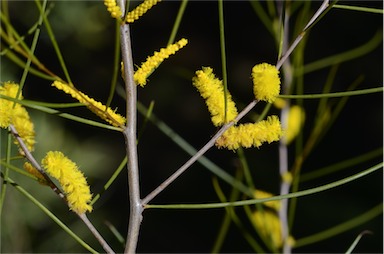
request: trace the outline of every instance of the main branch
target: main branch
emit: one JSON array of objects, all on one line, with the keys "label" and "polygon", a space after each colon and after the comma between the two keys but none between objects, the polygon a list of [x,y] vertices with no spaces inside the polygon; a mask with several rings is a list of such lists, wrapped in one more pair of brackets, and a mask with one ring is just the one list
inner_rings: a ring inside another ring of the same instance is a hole
[{"label": "main branch", "polygon": [[[129,25],[125,23],[120,26],[120,30],[122,58],[124,65],[124,70],[126,94],[126,113],[127,123],[123,133],[125,138],[128,163],[128,173],[129,195],[130,207],[129,222],[125,253],[134,253],[136,249],[142,216],[143,206],[142,208],[140,197],[139,172],[138,167],[138,161],[136,140],[137,108],[136,110],[137,96],[136,85],[133,78],[134,73]],[[125,2],[121,0],[121,8],[124,13],[125,8]]]}]

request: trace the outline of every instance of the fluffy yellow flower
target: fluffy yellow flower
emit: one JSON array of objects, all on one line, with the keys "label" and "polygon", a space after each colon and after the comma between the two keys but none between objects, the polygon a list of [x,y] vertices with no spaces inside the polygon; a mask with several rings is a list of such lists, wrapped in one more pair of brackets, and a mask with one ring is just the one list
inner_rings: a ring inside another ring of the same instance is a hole
[{"label": "fluffy yellow flower", "polygon": [[216,144],[217,147],[222,148],[224,147],[233,150],[243,147],[248,148],[252,146],[258,147],[262,145],[262,143],[266,142],[270,143],[274,141],[278,141],[282,135],[282,130],[280,122],[277,116],[269,116],[266,120],[260,121],[256,123],[241,124],[237,126],[233,126],[223,133],[223,135],[217,139]]},{"label": "fluffy yellow flower", "polygon": [[266,101],[272,103],[280,93],[280,83],[279,72],[275,66],[266,63],[262,63],[254,66],[252,70],[252,74],[254,87],[254,94],[256,99],[259,100]]},{"label": "fluffy yellow flower", "polygon": [[51,85],[63,91],[68,94],[69,94],[80,102],[85,104],[90,110],[103,119],[114,126],[118,127],[122,127],[125,123],[126,119],[115,111],[108,107],[108,108],[100,102],[94,100],[83,93],[79,91],[74,87],[60,81],[54,81]]},{"label": "fluffy yellow flower", "polygon": [[196,76],[192,80],[193,84],[198,90],[201,95],[205,100],[209,111],[211,115],[211,120],[215,126],[220,126],[233,120],[237,117],[238,113],[237,109],[233,100],[229,92],[227,90],[226,96],[227,108],[225,112],[225,107],[224,92],[223,85],[221,80],[217,79],[213,73],[213,69],[209,67],[203,67],[202,70],[196,71]]},{"label": "fluffy yellow flower", "polygon": [[160,52],[155,52],[153,56],[148,57],[147,59],[134,74],[134,79],[136,83],[143,87],[146,84],[147,80],[146,80],[149,75],[166,59],[170,57],[169,56],[174,54],[188,43],[187,39],[183,38],[177,42],[166,47],[161,49]]},{"label": "fluffy yellow flower", "polygon": [[119,6],[117,5],[116,0],[104,0],[104,4],[107,8],[108,12],[110,12],[111,16],[112,17],[117,19],[121,17],[122,16],[122,12]]},{"label": "fluffy yellow flower", "polygon": [[128,23],[132,23],[143,15],[150,9],[159,2],[162,0],[144,0],[144,2],[138,6],[133,10],[127,14],[125,21]]},{"label": "fluffy yellow flower", "polygon": [[[34,126],[32,122],[28,113],[24,107],[18,103],[4,99],[0,99],[0,127],[7,128],[11,124],[13,125],[22,139],[26,145],[29,151],[34,151],[35,137]],[[19,85],[11,82],[5,82],[3,86],[0,86],[0,94],[10,97],[15,98],[19,89]],[[21,93],[19,99],[23,99],[22,94]],[[15,139],[15,143],[18,144],[18,143]]]},{"label": "fluffy yellow flower", "polygon": [[92,206],[88,204],[91,202],[92,195],[90,189],[82,172],[78,168],[76,164],[69,159],[62,153],[58,151],[49,151],[42,161],[42,165],[48,174],[57,179],[62,187],[67,199],[68,204],[69,208],[79,214],[85,213],[87,211],[92,211]]},{"label": "fluffy yellow flower", "polygon": [[299,106],[295,105],[294,105],[289,108],[288,117],[288,125],[285,131],[285,140],[286,144],[290,144],[296,137],[300,132],[305,120],[305,113],[304,109]]}]

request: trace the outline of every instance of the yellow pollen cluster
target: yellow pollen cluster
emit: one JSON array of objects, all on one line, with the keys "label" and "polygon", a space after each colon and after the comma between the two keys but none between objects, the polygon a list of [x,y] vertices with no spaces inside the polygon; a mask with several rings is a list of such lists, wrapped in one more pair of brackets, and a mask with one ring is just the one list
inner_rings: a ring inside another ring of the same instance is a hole
[{"label": "yellow pollen cluster", "polygon": [[160,52],[155,52],[154,55],[147,58],[146,62],[142,63],[142,64],[139,69],[135,72],[134,77],[135,82],[139,85],[143,87],[146,83],[147,82],[147,78],[165,59],[169,58],[169,56],[174,54],[188,43],[187,39],[183,38],[177,42],[166,47],[161,49]]},{"label": "yellow pollen cluster", "polygon": [[271,65],[266,63],[262,63],[254,66],[252,70],[252,74],[254,86],[253,88],[255,97],[258,100],[266,101],[272,103],[280,93],[280,83],[279,72],[274,65]]},{"label": "yellow pollen cluster", "polygon": [[110,12],[111,16],[112,17],[117,19],[121,17],[122,16],[122,12],[119,6],[117,5],[116,0],[104,0],[104,4],[107,8],[108,12]]},{"label": "yellow pollen cluster", "polygon": [[114,126],[119,127],[124,126],[126,119],[122,116],[116,113],[115,111],[108,107],[108,108],[100,102],[96,101],[73,87],[60,81],[54,81],[52,85],[53,86],[63,91],[79,101],[80,102],[85,104],[90,110],[103,119]]},{"label": "yellow pollen cluster", "polygon": [[192,80],[193,84],[197,89],[206,102],[206,104],[211,115],[212,123],[216,126],[220,126],[224,124],[234,120],[238,114],[236,106],[229,92],[227,90],[226,97],[226,103],[227,108],[225,110],[225,101],[224,90],[223,85],[221,80],[217,79],[213,73],[213,69],[209,67],[204,67],[200,70],[196,71],[196,76]]},{"label": "yellow pollen cluster", "polygon": [[132,23],[143,15],[150,9],[159,2],[162,0],[145,0],[144,2],[135,8],[135,9],[128,13],[125,19],[126,22],[128,23]]},{"label": "yellow pollen cluster", "polygon": [[[22,139],[26,145],[29,151],[34,151],[35,137],[34,126],[27,111],[21,104],[8,100],[0,98],[0,128],[7,128],[11,124],[13,125]],[[0,94],[3,95],[14,98],[16,98],[19,89],[19,85],[11,82],[5,82],[3,86],[0,86]],[[22,99],[22,95],[20,93],[19,99]],[[17,139],[14,143],[18,144]]]},{"label": "yellow pollen cluster", "polygon": [[87,211],[92,211],[92,206],[88,204],[91,202],[92,195],[90,189],[82,172],[78,168],[76,164],[69,159],[62,153],[58,151],[49,151],[42,161],[42,165],[48,174],[57,179],[62,187],[67,199],[69,208],[79,214],[83,214]]},{"label": "yellow pollen cluster", "polygon": [[233,150],[243,147],[248,148],[253,146],[255,147],[259,147],[266,142],[270,143],[279,140],[282,135],[282,130],[280,122],[277,116],[269,116],[267,119],[256,123],[251,123],[241,124],[237,126],[233,126],[223,133],[223,135],[217,139],[216,144],[217,147],[222,148],[224,147]]}]

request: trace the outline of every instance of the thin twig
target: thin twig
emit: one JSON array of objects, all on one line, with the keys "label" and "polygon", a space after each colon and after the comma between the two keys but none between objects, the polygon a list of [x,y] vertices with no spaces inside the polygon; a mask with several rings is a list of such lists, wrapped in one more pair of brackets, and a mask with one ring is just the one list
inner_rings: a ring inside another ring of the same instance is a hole
[{"label": "thin twig", "polygon": [[66,199],[64,194],[50,178],[46,173],[41,167],[29,150],[24,142],[18,133],[15,127],[11,124],[10,123],[9,127],[13,136],[15,137],[17,141],[27,160],[31,163],[33,167],[37,169],[39,172],[44,178],[47,183],[48,186],[61,198],[66,202]]},{"label": "thin twig", "polygon": [[[134,253],[136,249],[142,216],[143,207],[140,198],[140,191],[138,161],[136,140],[137,108],[136,109],[137,97],[136,85],[133,78],[134,73],[129,25],[126,23],[122,23],[120,29],[120,36],[121,42],[122,58],[124,65],[124,70],[126,94],[126,112],[127,124],[123,132],[126,143],[126,149],[128,161],[128,176],[130,209],[128,231],[125,250],[125,253]],[[120,1],[120,7],[123,13],[125,12],[125,1]]]},{"label": "thin twig", "polygon": [[306,32],[321,14],[323,12],[324,12],[329,5],[329,0],[324,0],[323,3],[318,10],[314,15],[310,21],[308,23],[303,30],[297,37],[290,47],[278,62],[276,66],[277,69],[280,69],[281,66],[286,60],[299,43],[303,38],[305,36]]},{"label": "thin twig", "polygon": [[90,221],[85,213],[81,214],[77,214],[80,219],[82,220],[92,233],[102,246],[106,253],[113,254],[115,253],[103,238],[94,226]]},{"label": "thin twig", "polygon": [[213,146],[218,138],[229,128],[243,117],[259,102],[255,100],[250,103],[241,111],[234,121],[228,123],[221,127],[221,128],[203,147],[193,156],[182,166],[178,169],[168,178],[154,190],[149,194],[141,201],[144,206],[147,204],[155,197],[160,193],[175,180],[184,172],[195,162],[207,151]]}]

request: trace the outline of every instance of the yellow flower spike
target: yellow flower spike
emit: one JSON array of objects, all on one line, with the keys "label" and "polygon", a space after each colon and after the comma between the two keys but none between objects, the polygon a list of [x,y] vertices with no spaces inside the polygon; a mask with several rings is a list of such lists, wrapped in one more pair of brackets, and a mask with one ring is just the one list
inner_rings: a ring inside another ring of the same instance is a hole
[{"label": "yellow flower spike", "polygon": [[[29,151],[34,151],[35,137],[34,126],[27,111],[23,106],[18,103],[4,99],[0,99],[0,127],[7,128],[11,124],[13,125],[22,139],[26,145]],[[15,98],[19,89],[19,85],[11,82],[4,82],[4,86],[0,86],[0,94],[10,97]],[[21,93],[19,99],[23,99],[22,94]],[[15,144],[18,144],[17,140],[15,140]]]},{"label": "yellow flower spike", "polygon": [[259,100],[266,101],[270,103],[274,102],[274,101],[280,92],[280,83],[279,72],[275,66],[266,63],[262,63],[254,66],[252,70],[252,74],[254,87],[254,94],[256,99]]},{"label": "yellow flower spike", "polygon": [[258,147],[262,145],[262,143],[268,142],[269,143],[277,141],[281,138],[282,134],[282,130],[280,122],[277,116],[270,116],[265,120],[254,123],[241,124],[237,126],[233,126],[228,129],[223,135],[216,140],[216,146],[220,148],[227,148],[233,150],[243,147],[248,148],[253,146]]},{"label": "yellow flower spike", "polygon": [[125,19],[126,22],[128,23],[132,23],[143,15],[150,9],[159,2],[162,0],[144,0],[144,2],[135,8],[135,9],[128,13]]},{"label": "yellow flower spike", "polygon": [[[257,199],[261,199],[273,197],[274,195],[270,193],[263,191],[259,190],[255,190],[254,193],[254,197]],[[280,201],[278,200],[274,201],[270,201],[262,204],[268,207],[277,211],[280,209]]]},{"label": "yellow flower spike", "polygon": [[110,12],[111,16],[112,17],[116,19],[117,19],[121,18],[122,14],[122,12],[119,6],[117,5],[116,0],[104,0],[104,4],[107,8],[108,12]]},{"label": "yellow flower spike", "polygon": [[37,178],[38,182],[44,185],[49,185],[49,184],[42,174],[34,167],[33,167],[31,163],[27,162],[25,162],[23,166],[26,171]]},{"label": "yellow flower spike", "polygon": [[83,103],[93,112],[101,118],[116,127],[121,127],[125,125],[126,119],[115,111],[108,107],[108,108],[100,102],[94,100],[83,93],[79,91],[74,87],[60,81],[55,81],[51,84],[58,89],[63,91],[79,101],[79,102]]},{"label": "yellow flower spike", "polygon": [[213,69],[209,67],[203,67],[202,70],[196,71],[196,76],[192,80],[193,84],[197,89],[201,95],[206,101],[206,104],[211,115],[211,120],[215,126],[220,126],[233,120],[237,117],[238,113],[237,109],[233,100],[228,90],[226,94],[227,108],[226,115],[225,117],[225,112],[224,89],[221,80],[217,79],[213,73]]},{"label": "yellow flower spike", "polygon": [[142,63],[141,67],[134,73],[134,79],[137,84],[143,87],[146,83],[147,82],[147,78],[165,59],[174,54],[188,43],[187,39],[183,38],[177,42],[166,47],[161,49],[160,52],[155,52],[154,55],[147,58],[146,62]]},{"label": "yellow flower spike", "polygon": [[257,228],[259,233],[265,238],[270,240],[274,247],[279,248],[282,246],[283,240],[282,242],[281,226],[280,221],[276,213],[268,210],[265,210],[261,211],[255,211],[253,214],[253,222],[256,227]]},{"label": "yellow flower spike", "polygon": [[285,141],[287,145],[291,143],[296,137],[300,132],[304,123],[305,119],[305,113],[304,109],[299,106],[295,105],[294,105],[290,107],[288,114],[288,123],[287,128],[285,131]]},{"label": "yellow flower spike", "polygon": [[48,174],[57,179],[62,187],[67,199],[68,204],[69,208],[79,214],[82,214],[88,211],[91,212],[93,207],[89,204],[91,202],[92,194],[90,193],[90,189],[82,172],[78,168],[76,164],[69,159],[62,153],[58,151],[49,151],[42,161],[42,165]]}]

